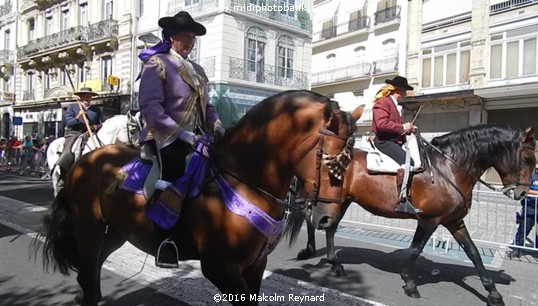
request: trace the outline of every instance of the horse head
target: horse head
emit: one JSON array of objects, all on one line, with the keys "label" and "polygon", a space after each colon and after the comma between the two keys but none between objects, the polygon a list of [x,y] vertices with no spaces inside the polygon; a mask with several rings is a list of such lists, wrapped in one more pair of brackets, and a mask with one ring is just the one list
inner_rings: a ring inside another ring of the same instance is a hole
[{"label": "horse head", "polygon": [[307,216],[316,228],[327,228],[337,221],[334,217],[333,209],[340,209],[346,197],[343,193],[343,182],[348,166],[352,160],[354,141],[353,135],[356,129],[355,123],[361,116],[364,109],[364,105],[360,105],[351,113],[340,111],[338,107],[333,104],[334,109],[330,117],[325,126],[330,133],[321,133],[316,142],[317,149],[312,151],[304,157],[297,167],[302,169],[303,176],[299,177],[303,194],[306,202],[306,209]]},{"label": "horse head", "polygon": [[536,157],[534,153],[536,146],[536,141],[534,137],[534,127],[530,127],[525,130],[520,138],[515,143],[513,151],[515,155],[515,158],[502,159],[502,162],[498,163],[495,167],[501,178],[503,185],[503,193],[514,200],[519,200],[523,198],[527,195],[530,185],[532,182],[532,174],[534,171],[536,163]]}]

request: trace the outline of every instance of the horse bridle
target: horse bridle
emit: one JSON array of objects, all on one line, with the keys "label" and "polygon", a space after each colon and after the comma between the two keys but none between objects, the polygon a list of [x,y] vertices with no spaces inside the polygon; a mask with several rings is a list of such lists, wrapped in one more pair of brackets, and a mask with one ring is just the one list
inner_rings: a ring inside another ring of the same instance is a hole
[{"label": "horse bridle", "polygon": [[[517,171],[516,178],[515,182],[507,185],[503,185],[503,187],[498,188],[486,182],[479,177],[476,177],[469,174],[463,166],[459,165],[459,163],[449,156],[447,155],[438,148],[418,134],[417,135],[421,141],[429,145],[430,146],[444,157],[464,171],[469,176],[478,182],[479,182],[490,189],[494,191],[500,191],[504,193],[511,191],[520,186],[530,186],[531,184],[527,183],[523,183],[520,181],[521,177],[520,171]],[[535,146],[528,144],[520,143],[517,154],[517,165],[521,167],[522,157],[521,159],[523,149],[535,150]]]}]

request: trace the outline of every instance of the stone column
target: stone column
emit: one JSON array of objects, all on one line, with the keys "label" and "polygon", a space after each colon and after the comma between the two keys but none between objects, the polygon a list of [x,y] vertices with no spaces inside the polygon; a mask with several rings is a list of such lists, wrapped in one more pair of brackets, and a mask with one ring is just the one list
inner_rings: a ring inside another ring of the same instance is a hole
[{"label": "stone column", "polygon": [[411,86],[415,87],[415,92],[417,92],[419,82],[419,78],[422,74],[421,72],[420,57],[422,34],[421,36],[422,24],[422,13],[423,1],[408,1],[408,20],[407,63],[407,75],[408,81]]},{"label": "stone column", "polygon": [[475,89],[484,87],[487,83],[486,76],[486,64],[488,52],[486,43],[489,31],[489,12],[490,0],[472,0],[472,13],[471,30],[472,28],[471,41],[470,68],[470,76],[469,74],[471,88]]}]

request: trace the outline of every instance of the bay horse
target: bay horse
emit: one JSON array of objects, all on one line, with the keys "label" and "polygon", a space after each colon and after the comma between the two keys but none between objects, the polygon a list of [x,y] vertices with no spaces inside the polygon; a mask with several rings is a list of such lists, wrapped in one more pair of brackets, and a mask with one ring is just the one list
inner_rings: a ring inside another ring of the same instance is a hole
[{"label": "bay horse", "polygon": [[[434,231],[441,225],[447,228],[474,264],[483,285],[488,292],[488,305],[505,305],[501,295],[496,289],[493,280],[487,275],[480,255],[470,236],[463,219],[469,213],[472,197],[472,190],[482,174],[492,166],[498,173],[504,186],[503,190],[506,195],[516,200],[523,198],[528,191],[532,172],[536,162],[534,151],[536,145],[533,128],[522,130],[500,125],[479,125],[456,131],[433,139],[429,147],[425,141],[425,155],[429,156],[432,165],[427,170],[413,176],[410,191],[410,198],[415,207],[422,209],[423,213],[417,215],[395,212],[394,208],[398,200],[399,192],[396,187],[396,176],[389,174],[370,174],[366,167],[366,151],[353,150],[353,160],[348,169],[343,184],[339,185],[329,184],[329,178],[321,179],[319,190],[333,189],[332,194],[341,191],[341,198],[329,200],[324,199],[318,200],[314,198],[304,211],[299,211],[290,216],[286,233],[291,246],[295,241],[306,213],[308,237],[307,247],[299,252],[298,259],[307,259],[316,253],[314,229],[326,229],[327,259],[332,265],[338,276],[345,275],[344,267],[337,261],[334,244],[334,236],[338,225],[350,204],[354,202],[373,214],[390,218],[414,219],[418,221],[414,237],[404,259],[407,264],[400,273],[405,283],[404,290],[409,297],[421,298],[414,280],[414,267],[416,260]],[[304,194],[311,195],[310,184],[298,187],[304,189]]]},{"label": "bay horse", "polygon": [[[215,171],[207,176],[198,196],[185,201],[178,221],[169,234],[178,247],[180,260],[200,259],[202,272],[222,293],[240,297],[231,304],[257,305],[257,301],[250,301],[250,294],[258,294],[267,260],[267,254],[274,249],[280,238],[284,224],[284,199],[294,175],[304,179],[305,168],[311,168],[302,161],[317,153],[336,154],[349,150],[347,141],[353,132],[357,118],[333,108],[328,98],[310,91],[286,91],[266,99],[255,106],[217,142],[209,147],[208,167]],[[128,241],[141,250],[154,256],[163,238],[159,236],[153,223],[146,215],[148,204],[145,195],[127,192],[111,186],[117,185],[117,175],[121,167],[139,155],[139,151],[120,145],[108,145],[95,150],[77,160],[68,175],[65,186],[52,203],[52,211],[44,218],[44,238],[43,254],[45,267],[67,274],[72,270],[78,272],[77,279],[81,289],[74,300],[83,305],[96,305],[101,298],[100,273],[102,265],[108,256]],[[236,200],[251,203],[232,210],[220,190],[222,183],[232,187]],[[36,253],[40,246],[34,246]]]}]

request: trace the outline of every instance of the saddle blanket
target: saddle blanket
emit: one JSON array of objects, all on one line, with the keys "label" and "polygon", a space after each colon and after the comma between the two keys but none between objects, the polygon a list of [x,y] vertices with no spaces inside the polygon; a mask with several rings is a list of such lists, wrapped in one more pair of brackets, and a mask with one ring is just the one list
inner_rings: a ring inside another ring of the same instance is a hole
[{"label": "saddle blanket", "polygon": [[145,163],[139,158],[135,158],[122,167],[121,170],[125,175],[125,179],[119,188],[125,191],[138,194],[143,194],[143,189],[145,180],[151,168],[151,165]]},{"label": "saddle blanket", "polygon": [[[405,168],[405,165],[400,165],[390,157],[380,151],[371,143],[372,148],[366,148],[362,147],[361,149],[367,152],[366,160],[368,172],[383,173],[397,173],[398,169],[402,169]],[[410,152],[411,158],[414,162],[414,166],[410,167],[411,172],[415,171],[421,167],[421,160],[417,140],[414,135],[409,135],[411,136],[407,136],[407,140],[403,147],[404,151],[407,148]]]}]

